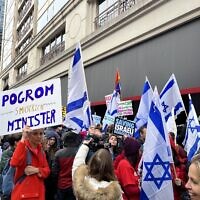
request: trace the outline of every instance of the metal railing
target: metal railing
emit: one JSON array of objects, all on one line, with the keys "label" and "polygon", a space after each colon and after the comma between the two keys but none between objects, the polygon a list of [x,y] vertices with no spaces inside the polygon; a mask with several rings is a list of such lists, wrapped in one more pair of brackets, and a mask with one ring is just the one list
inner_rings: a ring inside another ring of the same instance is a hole
[{"label": "metal railing", "polygon": [[24,36],[25,35],[26,35],[30,28],[31,30],[32,26],[30,25],[32,25],[32,21],[29,22],[29,23],[24,26],[23,30],[20,30],[18,33],[17,37],[18,43]]},{"label": "metal railing", "polygon": [[109,21],[114,18],[120,15],[125,12],[131,8],[136,4],[136,0],[119,0],[113,4],[101,13],[95,19],[95,24],[96,28],[102,27],[104,25]]},{"label": "metal railing", "polygon": [[32,4],[32,0],[29,0],[25,6],[22,8],[24,9],[19,12],[18,22],[20,22],[23,17],[24,17],[31,6]]},{"label": "metal railing", "polygon": [[60,53],[64,51],[65,47],[65,41],[62,42],[58,45],[56,46],[52,49],[46,54],[42,56],[44,57],[41,57],[40,61],[40,65],[42,65],[48,61],[54,58],[60,54]]},{"label": "metal railing", "polygon": [[17,75],[16,77],[16,81],[20,81],[22,79],[27,75],[27,71],[24,71],[24,72]]}]

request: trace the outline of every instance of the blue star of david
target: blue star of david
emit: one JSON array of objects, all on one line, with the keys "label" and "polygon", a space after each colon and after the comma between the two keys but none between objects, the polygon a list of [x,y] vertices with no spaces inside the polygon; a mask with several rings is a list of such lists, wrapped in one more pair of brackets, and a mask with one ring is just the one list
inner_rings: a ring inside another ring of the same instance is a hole
[{"label": "blue star of david", "polygon": [[[153,181],[157,187],[159,189],[160,189],[164,181],[169,180],[171,180],[171,175],[169,169],[170,169],[170,165],[169,161],[164,162],[160,157],[157,153],[153,160],[153,162],[144,162],[144,165],[147,171],[147,173],[144,179],[144,181]],[[154,174],[153,173],[157,169],[154,169],[154,166],[162,166],[162,167],[164,171],[162,175],[158,174],[161,177],[158,177]]]},{"label": "blue star of david", "polygon": [[167,113],[167,110],[169,106],[166,104],[165,104],[164,100],[161,104],[163,107],[163,112],[166,113]]},{"label": "blue star of david", "polygon": [[196,129],[198,128],[195,126],[193,128],[192,123],[194,120],[194,116],[191,118],[189,118],[188,127],[188,132],[189,130],[193,133],[195,130]]}]

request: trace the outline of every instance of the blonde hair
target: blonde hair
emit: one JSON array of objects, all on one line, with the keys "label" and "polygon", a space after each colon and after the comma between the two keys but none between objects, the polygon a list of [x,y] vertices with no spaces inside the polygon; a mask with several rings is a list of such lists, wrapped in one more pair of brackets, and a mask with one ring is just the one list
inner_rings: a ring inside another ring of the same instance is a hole
[{"label": "blonde hair", "polygon": [[196,155],[195,155],[191,161],[191,164],[194,164],[197,168],[199,172],[199,177],[200,175],[200,153]]}]

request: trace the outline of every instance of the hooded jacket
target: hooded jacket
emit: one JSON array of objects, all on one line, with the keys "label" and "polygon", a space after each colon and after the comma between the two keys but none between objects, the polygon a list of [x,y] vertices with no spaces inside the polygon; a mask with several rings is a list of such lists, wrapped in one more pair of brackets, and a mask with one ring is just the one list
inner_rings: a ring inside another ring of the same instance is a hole
[{"label": "hooded jacket", "polygon": [[79,150],[75,158],[73,165],[72,173],[73,177],[73,188],[75,195],[78,200],[100,200],[104,199],[109,200],[121,200],[122,198],[122,191],[120,186],[118,182],[116,181],[109,181],[111,182],[103,181],[98,181],[94,178],[90,177],[88,171],[88,167],[85,163],[85,159],[89,150],[89,149],[86,145],[82,145]]},{"label": "hooded jacket", "polygon": [[30,200],[34,199],[37,200],[43,200],[45,199],[45,195],[44,180],[49,175],[50,171],[46,158],[41,145],[38,145],[37,149],[38,151],[38,155],[32,148],[28,140],[23,141],[25,142],[19,142],[13,154],[12,158],[10,162],[11,166],[15,167],[16,169],[15,176],[14,178],[15,182],[24,174],[24,170],[26,166],[26,162],[27,148],[30,150],[32,157],[31,165],[39,168],[40,173],[40,177],[36,174],[30,175],[31,176],[26,176],[24,180],[21,182],[16,183],[11,195],[11,200],[27,199]]}]

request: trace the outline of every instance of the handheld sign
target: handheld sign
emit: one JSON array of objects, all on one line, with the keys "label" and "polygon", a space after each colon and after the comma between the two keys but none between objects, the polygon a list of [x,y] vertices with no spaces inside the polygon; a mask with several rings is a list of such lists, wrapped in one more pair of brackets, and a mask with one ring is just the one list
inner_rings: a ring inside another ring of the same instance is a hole
[{"label": "handheld sign", "polygon": [[135,122],[128,120],[122,119],[124,118],[117,117],[115,118],[114,127],[114,133],[120,135],[124,135],[133,136],[134,134],[135,126]]},{"label": "handheld sign", "polygon": [[105,96],[106,106],[108,106],[112,98],[112,94],[107,95]]},{"label": "handheld sign", "polygon": [[132,101],[130,100],[126,100],[128,101],[122,101],[118,103],[118,109],[117,113],[118,111],[118,116],[124,116],[133,115]]},{"label": "handheld sign", "polygon": [[101,124],[101,116],[96,115],[92,115],[93,123],[96,125]]},{"label": "handheld sign", "polygon": [[43,82],[25,86],[10,90],[5,91],[0,93],[0,135],[10,134],[22,131],[22,130],[25,125],[29,125],[32,129],[41,128],[62,124],[62,117],[61,94],[61,88],[60,79],[54,79]]}]

